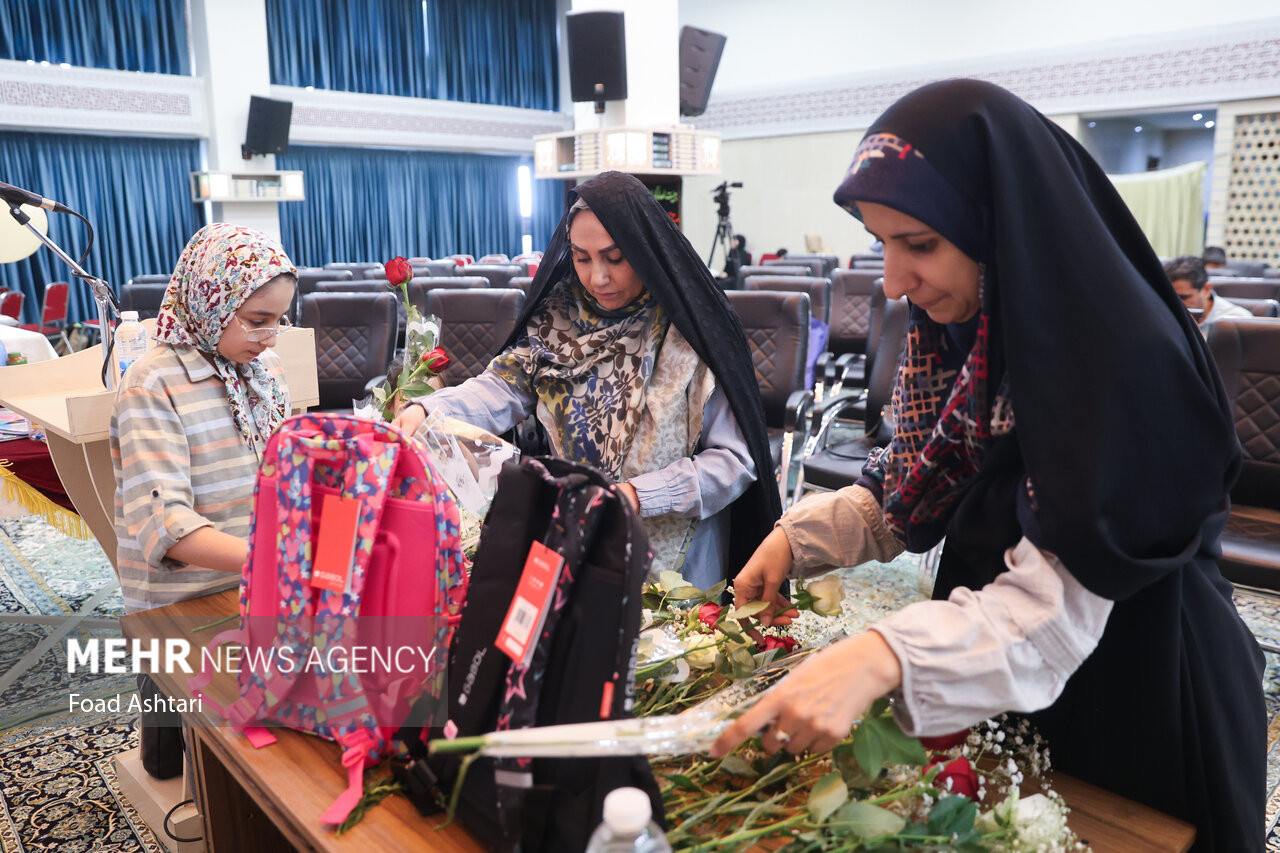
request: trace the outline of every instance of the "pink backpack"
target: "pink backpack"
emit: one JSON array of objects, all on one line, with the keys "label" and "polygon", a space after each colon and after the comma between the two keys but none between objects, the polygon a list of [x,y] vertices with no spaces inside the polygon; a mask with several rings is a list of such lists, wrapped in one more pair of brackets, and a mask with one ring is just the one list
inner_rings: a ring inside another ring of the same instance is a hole
[{"label": "pink backpack", "polygon": [[334,414],[304,414],[287,419],[268,441],[256,483],[249,555],[240,586],[240,627],[217,635],[210,643],[204,663],[227,641],[242,646],[236,662],[241,698],[223,709],[203,694],[213,675],[205,669],[188,683],[205,706],[229,719],[259,748],[276,740],[261,724],[269,721],[318,735],[344,746],[343,763],[348,769],[348,788],[320,820],[339,825],[362,796],[363,770],[391,750],[392,737],[424,690],[443,702],[448,632],[456,620],[466,586],[456,505],[419,445],[391,425]]}]

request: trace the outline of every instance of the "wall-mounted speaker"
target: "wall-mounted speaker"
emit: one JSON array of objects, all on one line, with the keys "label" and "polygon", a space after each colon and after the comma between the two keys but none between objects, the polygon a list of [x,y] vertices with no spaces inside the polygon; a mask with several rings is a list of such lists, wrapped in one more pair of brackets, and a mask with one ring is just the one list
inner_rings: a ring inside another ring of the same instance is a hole
[{"label": "wall-mounted speaker", "polygon": [[697,116],[702,114],[707,106],[712,85],[726,41],[725,35],[686,26],[681,29],[679,44],[680,82],[680,115],[685,116]]},{"label": "wall-mounted speaker", "polygon": [[283,154],[287,152],[292,108],[292,102],[277,100],[251,95],[245,142],[242,146],[242,154],[245,159],[261,154]]},{"label": "wall-mounted speaker", "polygon": [[[566,17],[571,97],[574,102],[598,102],[627,99],[627,70],[624,16],[622,12],[608,11],[570,12]],[[597,111],[604,109],[600,104]]]}]

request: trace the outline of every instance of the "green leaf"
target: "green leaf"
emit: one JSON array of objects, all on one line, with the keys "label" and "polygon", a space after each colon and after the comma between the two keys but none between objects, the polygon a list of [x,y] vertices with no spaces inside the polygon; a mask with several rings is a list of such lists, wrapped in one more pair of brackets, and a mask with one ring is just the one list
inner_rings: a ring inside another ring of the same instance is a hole
[{"label": "green leaf", "polygon": [[939,799],[930,812],[928,820],[929,828],[932,834],[951,836],[963,836],[973,831],[977,813],[977,805],[966,797],[955,795],[945,795]]},{"label": "green leaf", "polygon": [[[863,744],[858,760],[862,764],[864,754],[869,761],[877,758],[882,764],[924,765],[928,756],[919,740],[904,734],[891,715],[877,714],[873,711],[868,713],[858,725],[854,741],[856,750],[859,743]],[[864,769],[869,773],[878,773],[878,768],[864,764]]]},{"label": "green leaf", "polygon": [[756,778],[760,774],[743,758],[737,754],[730,754],[721,761],[720,768],[723,771],[735,776],[749,778]]},{"label": "green leaf", "polygon": [[686,776],[682,774],[673,774],[665,778],[670,779],[676,788],[687,791],[696,792],[701,792],[702,788]]},{"label": "green leaf", "polygon": [[666,597],[668,601],[682,601],[702,598],[703,594],[701,590],[691,586],[683,586],[666,592]]},{"label": "green leaf", "polygon": [[867,716],[879,718],[888,714],[889,708],[889,699],[886,697],[881,697],[873,702],[868,712]]},{"label": "green leaf", "polygon": [[705,594],[708,599],[714,601],[720,598],[727,586],[727,580],[722,580],[707,590]]},{"label": "green leaf", "polygon": [[372,391],[372,395],[379,405],[384,404],[388,396],[388,392],[383,386],[377,386]]},{"label": "green leaf", "polygon": [[755,661],[751,653],[744,647],[736,647],[731,650],[728,656],[733,668],[733,677],[739,680],[751,677],[756,671]]},{"label": "green leaf", "polygon": [[852,835],[860,839],[870,839],[896,835],[901,832],[906,825],[906,820],[900,816],[883,808],[864,802],[856,801],[844,805],[838,810],[828,825],[838,833]]},{"label": "green leaf", "polygon": [[820,779],[811,789],[806,806],[812,820],[816,823],[821,823],[848,802],[848,789],[839,772],[832,772]]},{"label": "green leaf", "polygon": [[642,608],[654,611],[658,610],[661,606],[663,597],[661,593],[653,592],[644,592],[641,596]]},{"label": "green leaf", "polygon": [[858,726],[852,744],[854,755],[863,772],[873,779],[878,777],[885,764],[885,752],[883,740],[873,722],[875,718],[865,718]]},{"label": "green leaf", "polygon": [[736,623],[726,620],[722,616],[722,621],[717,623],[717,628],[724,634],[729,637],[735,638],[739,638],[743,637],[742,629]]},{"label": "green leaf", "polygon": [[843,743],[834,748],[832,752],[834,766],[840,772],[846,783],[851,788],[870,788],[877,778],[868,774],[857,761],[851,744]]},{"label": "green leaf", "polygon": [[410,398],[422,396],[431,393],[433,389],[429,386],[425,380],[416,380],[403,386],[399,389],[405,397]]},{"label": "green leaf", "polygon": [[714,671],[719,675],[726,677],[732,677],[733,671],[733,666],[727,655],[722,652],[717,654],[713,666]]},{"label": "green leaf", "polygon": [[770,607],[770,603],[763,601],[754,601],[736,608],[733,613],[734,618],[740,619],[752,617]]},{"label": "green leaf", "polygon": [[683,577],[679,572],[668,570],[660,572],[660,582],[663,589],[669,591],[679,588],[692,586]]}]

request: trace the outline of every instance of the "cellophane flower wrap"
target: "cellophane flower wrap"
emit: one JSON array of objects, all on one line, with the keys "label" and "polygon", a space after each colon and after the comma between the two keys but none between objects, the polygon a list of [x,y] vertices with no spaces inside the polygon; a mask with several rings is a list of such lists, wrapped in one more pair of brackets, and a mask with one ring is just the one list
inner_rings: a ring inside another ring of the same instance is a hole
[{"label": "cellophane flower wrap", "polygon": [[444,349],[438,345],[440,333],[440,321],[434,316],[424,317],[409,299],[408,284],[413,275],[413,268],[405,258],[397,257],[383,264],[389,287],[399,291],[404,302],[406,319],[406,339],[403,365],[398,375],[372,391],[382,419],[391,421],[409,400],[429,394],[435,389],[428,383],[430,379],[443,373],[450,365],[450,358]]},{"label": "cellophane flower wrap", "polygon": [[803,612],[790,628],[760,627],[753,618],[770,605],[761,601],[737,608],[723,604],[724,583],[704,591],[688,584],[677,572],[663,572],[658,583],[645,585],[637,665],[635,719],[545,727],[432,743],[437,751],[479,750],[483,754],[581,757],[626,754],[649,755],[663,795],[669,842],[676,851],[879,851],[883,850],[1072,851],[1088,849],[1067,826],[1068,806],[1045,783],[1049,750],[1025,720],[995,719],[945,737],[918,739],[907,735],[897,726],[888,698],[875,701],[843,742],[826,753],[767,754],[756,736],[722,759],[709,758],[706,751],[726,726],[769,689],[788,689],[781,676],[805,656],[846,635],[839,618],[844,591],[837,575],[798,585],[792,600]]}]

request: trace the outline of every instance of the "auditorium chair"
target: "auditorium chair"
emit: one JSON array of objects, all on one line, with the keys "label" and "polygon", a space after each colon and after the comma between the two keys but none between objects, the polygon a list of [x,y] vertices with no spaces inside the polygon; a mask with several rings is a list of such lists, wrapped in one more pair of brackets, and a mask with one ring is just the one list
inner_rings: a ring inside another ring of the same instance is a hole
[{"label": "auditorium chair", "polygon": [[453,386],[481,373],[506,342],[512,331],[523,307],[525,296],[523,291],[506,288],[456,289],[438,288],[425,294],[426,313],[436,315],[441,321],[440,342],[450,357],[450,364],[442,376],[445,386]]},{"label": "auditorium chair", "polygon": [[168,288],[168,282],[141,282],[135,279],[126,283],[121,290],[120,299],[120,310],[137,310],[140,319],[157,318],[164,296]]},{"label": "auditorium chair", "polygon": [[359,279],[368,278],[367,273],[371,271],[384,269],[382,263],[376,262],[332,262],[324,265],[324,269],[329,270],[348,270],[352,272],[354,278]]},{"label": "auditorium chair", "polygon": [[800,261],[807,262],[817,260],[823,262],[823,269],[818,275],[830,278],[832,274],[839,266],[839,258],[836,254],[816,253],[800,253],[798,254],[788,254],[783,260],[789,263],[800,262]]},{"label": "auditorium chair", "polygon": [[783,258],[763,262],[759,265],[767,268],[783,266],[792,267],[804,267],[809,271],[805,274],[812,277],[825,277],[825,262],[811,257],[805,258],[789,254]]},{"label": "auditorium chair", "polygon": [[1280,303],[1275,299],[1254,299],[1238,297],[1230,298],[1231,302],[1251,312],[1254,316],[1271,318],[1280,317]]},{"label": "auditorium chair", "polygon": [[507,264],[511,262],[510,257],[504,253],[492,253],[484,255],[478,259],[477,263],[482,264]]},{"label": "auditorium chair", "polygon": [[542,259],[542,253],[527,253],[516,256],[511,262],[523,264],[526,268],[528,277],[535,276]]},{"label": "auditorium chair", "polygon": [[168,284],[172,278],[172,274],[145,274],[141,275],[133,276],[128,283],[141,284]]},{"label": "auditorium chair", "polygon": [[797,432],[803,437],[813,399],[813,393],[804,383],[808,348],[810,309],[808,294],[770,291],[727,291],[726,295],[739,318],[745,331],[763,404],[771,454],[780,496],[785,507],[790,473],[790,459]]},{"label": "auditorium chair", "polygon": [[528,295],[530,287],[533,281],[533,276],[521,276],[519,277],[513,277],[508,283],[509,288],[519,289]]},{"label": "auditorium chair", "polygon": [[1261,261],[1239,260],[1233,260],[1227,262],[1221,270],[1235,276],[1242,277],[1255,277],[1259,278],[1263,277],[1265,271],[1268,266],[1267,262]]},{"label": "auditorium chair", "polygon": [[1234,583],[1280,592],[1280,320],[1267,318],[1225,319],[1212,325],[1207,340],[1232,405],[1236,429],[1243,452],[1243,467],[1231,493],[1231,511],[1221,542],[1223,556],[1219,563],[1223,575]]},{"label": "auditorium chair", "polygon": [[1270,280],[1259,278],[1246,279],[1233,277],[1229,278],[1211,278],[1214,292],[1231,300],[1236,298],[1263,299],[1275,299],[1280,300],[1280,281]]},{"label": "auditorium chair", "polygon": [[384,378],[395,348],[397,323],[397,296],[384,290],[376,293],[315,292],[302,297],[300,303],[300,325],[314,329],[315,336],[320,410],[350,410],[354,401],[368,396],[370,386]]},{"label": "auditorium chair", "polygon": [[750,291],[800,292],[809,294],[810,299],[811,317],[829,325],[832,285],[830,279],[804,276],[788,276],[755,275],[745,278],[743,290]]},{"label": "auditorium chair", "polygon": [[522,264],[499,264],[478,263],[465,265],[459,272],[464,276],[482,276],[489,280],[489,287],[506,288],[511,278],[527,275],[527,268]]},{"label": "auditorium chair", "polygon": [[739,290],[743,289],[743,283],[747,277],[754,275],[770,275],[775,276],[779,275],[810,276],[810,271],[808,265],[797,265],[793,266],[781,265],[744,265],[738,269],[736,280],[732,283],[733,288]]},{"label": "auditorium chair", "polygon": [[68,282],[52,282],[46,285],[43,297],[39,322],[32,324],[20,324],[19,329],[36,332],[50,338],[60,339],[69,353],[71,350],[70,342],[65,333],[68,322],[68,303],[70,286]]},{"label": "auditorium chair", "polygon": [[0,296],[0,314],[11,317],[15,320],[20,320],[25,296],[21,291],[11,290]]},{"label": "auditorium chair", "polygon": [[876,283],[883,275],[878,270],[838,269],[832,275],[831,318],[827,352],[819,359],[816,396],[819,403],[827,392],[839,385],[858,388],[865,387],[869,337],[872,325],[873,305]]},{"label": "auditorium chair", "polygon": [[[809,491],[833,491],[855,483],[872,448],[885,446],[892,439],[892,425],[883,419],[884,408],[890,403],[901,354],[905,344],[910,308],[905,298],[884,302],[874,357],[870,359],[871,366],[865,396],[849,393],[836,395],[815,406],[811,417],[815,425],[805,445],[799,467],[794,499],[798,501]],[[839,423],[859,414],[863,422],[863,434],[858,437],[832,443],[832,430]]]}]

